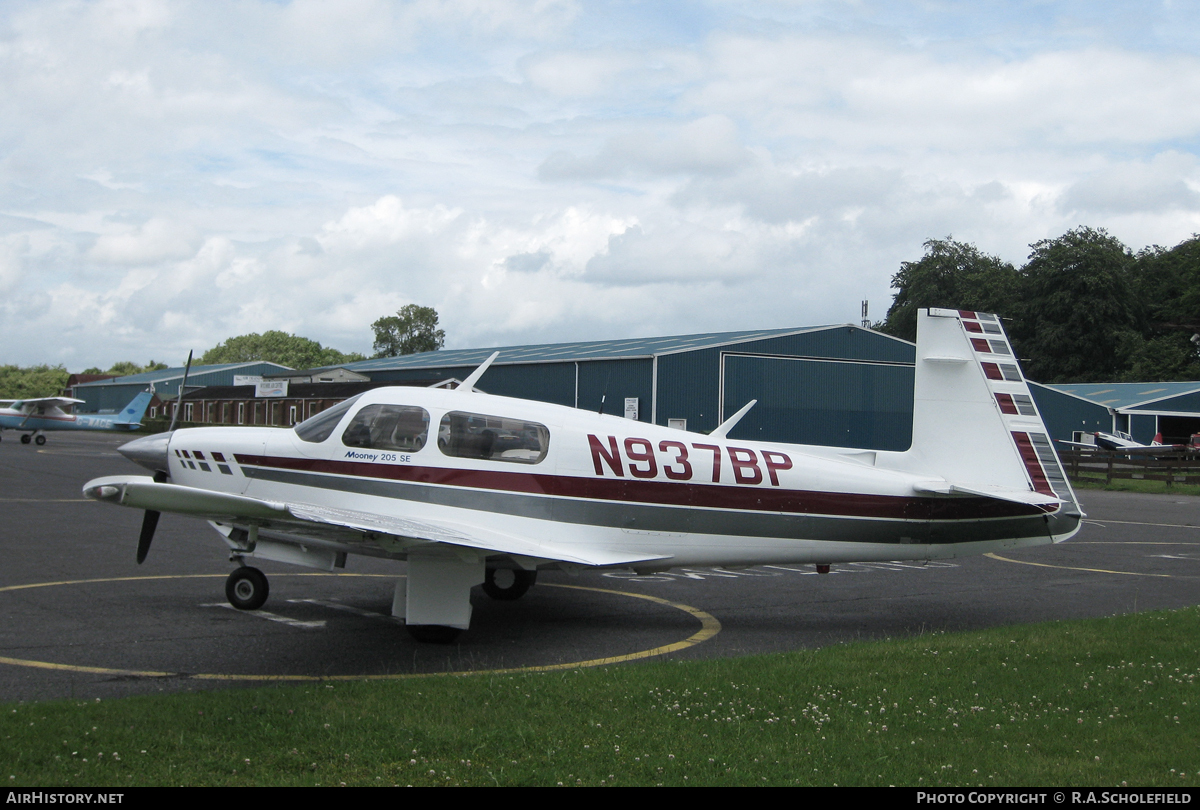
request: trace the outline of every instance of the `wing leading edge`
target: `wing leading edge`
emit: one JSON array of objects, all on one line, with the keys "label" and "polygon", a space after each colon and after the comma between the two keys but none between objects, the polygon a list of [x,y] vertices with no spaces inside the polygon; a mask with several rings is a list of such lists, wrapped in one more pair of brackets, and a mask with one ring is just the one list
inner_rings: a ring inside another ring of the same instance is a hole
[{"label": "wing leading edge", "polygon": [[543,560],[590,566],[616,566],[665,559],[662,555],[629,554],[601,549],[578,549],[538,543],[480,527],[440,521],[415,520],[309,504],[265,501],[245,496],[197,489],[166,483],[157,483],[145,476],[112,476],[89,481],[82,490],[87,498],[140,509],[183,514],[223,523],[247,523],[274,530],[301,535],[307,530],[319,536],[357,544],[373,541],[390,550],[419,544],[432,543],[521,558],[517,562]]}]

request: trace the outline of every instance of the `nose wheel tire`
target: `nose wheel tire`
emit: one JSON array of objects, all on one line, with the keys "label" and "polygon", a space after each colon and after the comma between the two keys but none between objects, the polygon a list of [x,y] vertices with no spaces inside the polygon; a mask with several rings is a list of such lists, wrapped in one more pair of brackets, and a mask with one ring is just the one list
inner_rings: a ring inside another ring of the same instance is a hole
[{"label": "nose wheel tire", "polygon": [[502,601],[514,601],[523,596],[535,583],[537,572],[517,569],[504,569],[488,568],[485,573],[485,577],[482,587],[485,593],[491,598]]},{"label": "nose wheel tire", "polygon": [[252,567],[242,567],[237,569],[227,578],[225,591],[228,601],[233,606],[241,610],[255,610],[261,607],[267,600],[269,593],[268,580],[260,570]]}]

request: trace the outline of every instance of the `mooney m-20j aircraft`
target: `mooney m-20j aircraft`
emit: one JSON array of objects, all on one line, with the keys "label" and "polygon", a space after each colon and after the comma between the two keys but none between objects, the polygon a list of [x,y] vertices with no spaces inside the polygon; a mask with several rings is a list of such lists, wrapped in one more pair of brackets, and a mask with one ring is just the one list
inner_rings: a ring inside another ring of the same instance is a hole
[{"label": "mooney m-20j aircraft", "polygon": [[472,587],[479,584],[493,599],[519,598],[543,569],[624,568],[646,573],[681,566],[815,564],[820,572],[839,562],[940,559],[1063,541],[1076,534],[1082,515],[996,315],[934,308],[919,315],[912,445],[905,453],[734,440],[727,434],[752,403],[707,435],[539,402],[487,395],[472,389],[496,354],[455,389],[378,388],[341,403],[291,429],[193,428],[139,439],[120,448],[124,455],[154,472],[154,477],[116,476],[92,480],[83,487],[88,498],[146,510],[137,556],[145,559],[160,511],[207,518],[222,537],[239,567],[225,584],[233,606],[254,610],[267,598],[267,579],[247,561],[266,559],[332,570],[353,553],[407,561],[407,575],[397,581],[393,610],[418,640],[447,641],[470,624]]},{"label": "mooney m-20j aircraft", "polygon": [[0,408],[0,432],[6,429],[22,430],[21,442],[27,444],[32,440],[43,446],[47,440],[43,432],[63,430],[122,431],[134,430],[142,426],[140,422],[153,396],[152,392],[141,392],[117,414],[76,414],[64,412],[63,408],[84,401],[66,397],[52,397],[11,401],[11,406]]}]

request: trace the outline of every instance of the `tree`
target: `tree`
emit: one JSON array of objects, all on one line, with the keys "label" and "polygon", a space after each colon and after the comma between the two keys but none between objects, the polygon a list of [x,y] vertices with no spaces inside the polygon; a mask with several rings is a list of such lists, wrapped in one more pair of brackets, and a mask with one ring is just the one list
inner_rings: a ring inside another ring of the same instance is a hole
[{"label": "tree", "polygon": [[977,310],[1004,313],[1010,310],[1015,299],[1018,276],[1012,265],[995,257],[984,254],[971,244],[958,242],[948,237],[944,240],[928,239],[924,244],[925,256],[917,262],[902,262],[901,269],[893,277],[891,287],[898,290],[880,331],[911,341],[916,339],[917,309],[931,307]]},{"label": "tree", "polygon": [[69,374],[63,365],[49,366],[43,365],[24,368],[14,365],[0,366],[0,399],[24,399],[57,396],[66,385]]},{"label": "tree", "polygon": [[141,366],[131,361],[120,361],[115,363],[106,372],[96,367],[85,369],[82,374],[110,374],[120,376],[124,376],[131,375],[168,368],[167,364],[158,362],[151,359],[145,366]]},{"label": "tree", "polygon": [[1015,312],[1011,336],[1018,354],[1027,359],[1023,364],[1028,377],[1045,383],[1117,380],[1130,366],[1144,344],[1144,310],[1137,298],[1133,281],[1135,258],[1127,247],[1102,229],[1080,227],[1056,239],[1034,242],[1028,263],[1021,270],[1021,300]]},{"label": "tree", "polygon": [[396,316],[386,316],[379,319],[371,325],[375,333],[374,349],[376,358],[398,356],[438,350],[444,346],[445,335],[444,330],[438,329],[439,316],[433,308],[411,304],[405,306],[398,311]]},{"label": "tree", "polygon": [[281,331],[273,330],[260,334],[254,333],[230,338],[204,353],[196,362],[201,365],[261,361],[274,362],[291,368],[302,369],[344,364],[365,359],[363,355],[355,353],[343,354],[335,349],[323,347],[319,342]]},{"label": "tree", "polygon": [[1169,250],[1155,246],[1140,251],[1136,257],[1136,272],[1132,281],[1135,296],[1142,304],[1146,314],[1145,342],[1134,350],[1127,379],[1140,381],[1159,380],[1200,380],[1200,356],[1192,340],[1200,331],[1200,236],[1194,236]]}]

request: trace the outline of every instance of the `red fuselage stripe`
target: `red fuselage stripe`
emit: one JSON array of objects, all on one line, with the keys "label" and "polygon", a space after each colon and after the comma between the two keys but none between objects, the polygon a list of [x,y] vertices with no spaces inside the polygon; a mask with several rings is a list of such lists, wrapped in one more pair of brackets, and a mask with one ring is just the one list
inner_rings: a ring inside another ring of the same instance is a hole
[{"label": "red fuselage stripe", "polygon": [[721,486],[663,481],[625,480],[517,472],[383,464],[361,462],[236,454],[237,463],[246,466],[445,486],[586,499],[782,513],[941,521],[1015,517],[1044,514],[1043,509],[1018,503],[976,497],[928,498],[846,493],[785,490],[760,486]]}]

